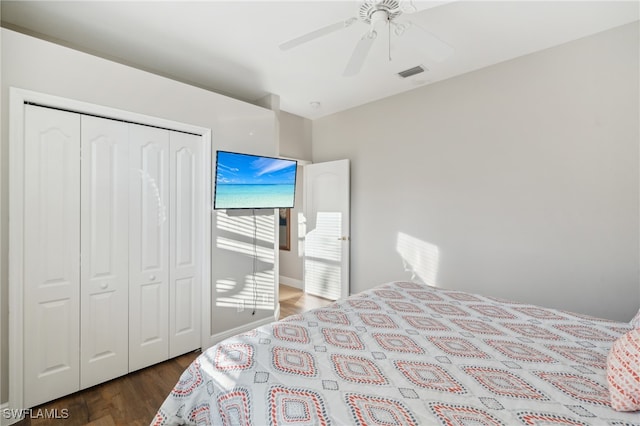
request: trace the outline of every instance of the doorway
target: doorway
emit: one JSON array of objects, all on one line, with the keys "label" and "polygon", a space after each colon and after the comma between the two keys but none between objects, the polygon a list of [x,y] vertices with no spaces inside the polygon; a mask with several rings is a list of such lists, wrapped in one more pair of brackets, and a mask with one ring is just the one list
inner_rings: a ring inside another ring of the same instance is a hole
[{"label": "doorway", "polygon": [[300,161],[297,178],[295,208],[280,214],[280,236],[289,239],[280,242],[279,279],[280,284],[329,300],[336,300],[349,294],[349,202],[349,160],[340,160],[314,164]]}]

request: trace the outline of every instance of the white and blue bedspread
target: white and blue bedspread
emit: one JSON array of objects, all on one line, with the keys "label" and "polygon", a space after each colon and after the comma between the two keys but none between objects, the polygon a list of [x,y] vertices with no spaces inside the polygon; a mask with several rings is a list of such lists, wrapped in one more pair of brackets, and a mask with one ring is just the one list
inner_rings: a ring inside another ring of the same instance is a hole
[{"label": "white and blue bedspread", "polygon": [[630,329],[629,325],[526,304],[514,303],[462,292],[442,289],[409,282],[393,282],[300,315],[296,315],[223,341],[201,354],[184,373],[159,410],[152,424],[253,425],[518,425],[640,425],[640,413],[619,413],[610,408],[606,377],[606,357],[614,340]]}]

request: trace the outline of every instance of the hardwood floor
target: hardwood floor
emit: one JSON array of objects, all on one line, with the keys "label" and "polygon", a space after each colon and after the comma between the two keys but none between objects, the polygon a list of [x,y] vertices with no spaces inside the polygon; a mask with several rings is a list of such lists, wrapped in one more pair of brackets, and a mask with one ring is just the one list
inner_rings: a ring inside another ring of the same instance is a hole
[{"label": "hardwood floor", "polygon": [[280,319],[285,317],[312,309],[325,306],[333,302],[332,301],[307,294],[296,288],[284,285],[279,285],[280,314]]},{"label": "hardwood floor", "polygon": [[[200,353],[198,350],[164,362],[42,405],[31,410],[31,417],[16,424],[21,426],[74,425],[108,426],[117,425],[137,426],[142,425],[149,425],[157,410],[178,380],[181,374]],[[332,301],[305,294],[300,290],[280,284],[280,319],[311,309],[328,305]]]},{"label": "hardwood floor", "polygon": [[21,425],[85,425],[98,426],[121,425],[149,425],[155,413],[177,381],[180,375],[197,356],[201,352],[193,352],[141,370],[45,404],[31,410],[31,417],[16,424]]}]

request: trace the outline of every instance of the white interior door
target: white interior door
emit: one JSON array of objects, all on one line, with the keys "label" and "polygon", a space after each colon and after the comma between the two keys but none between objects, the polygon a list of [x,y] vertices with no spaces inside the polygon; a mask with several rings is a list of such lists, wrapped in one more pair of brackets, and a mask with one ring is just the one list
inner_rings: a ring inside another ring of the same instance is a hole
[{"label": "white interior door", "polygon": [[202,220],[204,175],[202,161],[202,145],[200,136],[171,131],[170,136],[170,201],[169,257],[170,261],[169,284],[169,357],[174,357],[200,347],[200,310],[201,300],[200,296],[203,244],[203,231]]},{"label": "white interior door", "polygon": [[24,230],[24,407],[32,407],[79,389],[79,358],[80,230],[78,226],[80,219],[80,161],[80,115],[52,109],[26,105],[25,109]]},{"label": "white interior door", "polygon": [[348,159],[314,164],[304,166],[304,212],[306,223],[306,231],[304,249],[304,280],[305,292],[333,300],[348,296],[349,290],[350,209],[350,164]]},{"label": "white interior door", "polygon": [[130,124],[129,154],[130,158],[129,219],[130,262],[129,269],[129,370],[133,371],[168,359],[169,349],[168,319],[169,269],[168,237],[169,233],[169,131],[146,126]]},{"label": "white interior door", "polygon": [[129,182],[128,151],[128,125],[122,122],[89,116],[82,116],[81,144],[82,148],[81,171],[81,248],[82,252],[81,271],[81,306],[80,387],[85,388],[128,373],[128,244],[128,186]]}]

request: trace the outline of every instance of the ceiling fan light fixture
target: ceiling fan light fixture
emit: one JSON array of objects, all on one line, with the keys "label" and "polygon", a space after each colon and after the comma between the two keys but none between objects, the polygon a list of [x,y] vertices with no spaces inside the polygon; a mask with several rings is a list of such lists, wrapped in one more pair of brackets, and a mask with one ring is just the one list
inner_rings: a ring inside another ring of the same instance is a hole
[{"label": "ceiling fan light fixture", "polygon": [[382,11],[386,12],[386,19],[391,20],[403,13],[397,0],[365,0],[361,5],[359,9],[359,14],[360,20],[368,24],[374,23],[374,15],[378,12]]},{"label": "ceiling fan light fixture", "polygon": [[372,29],[379,25],[381,24],[379,23],[385,23],[389,21],[389,14],[384,10],[376,10],[371,16],[371,25]]},{"label": "ceiling fan light fixture", "polygon": [[[413,43],[425,52],[427,57],[437,62],[442,62],[453,53],[453,48],[426,30],[408,20],[398,22],[394,20],[403,14],[418,11],[412,0],[358,0],[360,4],[358,17],[353,17],[331,24],[285,42],[279,45],[281,50],[288,50],[338,31],[358,22],[367,24],[369,28],[357,42],[348,61],[342,75],[348,77],[357,75],[363,66],[378,34],[387,34],[388,48],[388,60],[392,60],[391,54],[392,34],[403,39],[407,43]],[[400,76],[404,78],[413,74],[405,75]],[[424,72],[424,68],[418,72]]]}]

